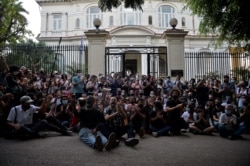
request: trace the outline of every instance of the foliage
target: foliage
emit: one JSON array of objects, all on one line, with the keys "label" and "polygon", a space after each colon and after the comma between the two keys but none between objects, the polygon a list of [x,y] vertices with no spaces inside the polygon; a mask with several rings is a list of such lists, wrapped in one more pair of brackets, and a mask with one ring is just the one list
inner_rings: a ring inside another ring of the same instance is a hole
[{"label": "foliage", "polygon": [[124,3],[125,8],[131,8],[135,10],[140,9],[138,10],[142,10],[142,5],[144,4],[144,0],[99,0],[98,3],[99,8],[103,11],[108,11],[106,10],[111,11],[113,7],[114,8],[118,8],[122,3],[123,1]]},{"label": "foliage", "polygon": [[30,34],[31,32],[25,29],[28,24],[27,18],[23,15],[24,13],[28,14],[28,13],[22,6],[22,2],[18,2],[18,0],[1,0],[0,3],[0,45],[3,45],[7,43],[10,44],[20,41],[25,38],[25,34]]},{"label": "foliage", "polygon": [[248,14],[248,1],[244,0],[186,0],[187,5],[186,8],[190,8],[193,14],[195,14],[202,18],[199,29],[201,33],[208,34],[217,34],[219,38],[219,43],[222,43],[222,41],[226,41],[231,45],[245,47],[249,50],[250,42],[249,43],[250,35],[250,25],[249,27],[250,18]]},{"label": "foliage", "polygon": [[249,76],[250,78],[250,70],[244,67],[236,67],[238,68],[234,68],[232,71],[233,75],[237,77],[237,80],[246,80],[244,81],[248,80]]},{"label": "foliage", "polygon": [[67,75],[68,74],[72,76],[75,74],[76,70],[80,69],[81,71],[82,69],[82,73],[87,74],[88,70],[87,72],[87,68],[84,64],[80,63],[72,62],[71,65],[67,65],[66,67],[67,71]]},{"label": "foliage", "polygon": [[20,66],[25,66],[29,68],[31,68],[32,64],[33,64],[36,70],[37,71],[38,71],[42,68],[44,68],[46,72],[51,70],[54,59],[54,51],[49,47],[44,44],[46,43],[41,42],[37,43],[31,40],[28,40],[28,41],[16,44],[17,45],[9,45],[9,53],[5,56],[7,56],[7,63],[10,65],[14,64]]}]

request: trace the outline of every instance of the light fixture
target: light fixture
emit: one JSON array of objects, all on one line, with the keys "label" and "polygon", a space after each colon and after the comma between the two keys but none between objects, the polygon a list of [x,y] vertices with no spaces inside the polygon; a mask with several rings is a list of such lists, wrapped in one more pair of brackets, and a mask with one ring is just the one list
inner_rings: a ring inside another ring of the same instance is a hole
[{"label": "light fixture", "polygon": [[170,22],[169,22],[173,29],[175,29],[176,25],[177,27],[178,21],[176,18],[171,18]]},{"label": "light fixture", "polygon": [[93,24],[96,28],[96,31],[99,32],[100,31],[99,28],[101,25],[101,20],[99,18],[95,18],[93,22]]}]

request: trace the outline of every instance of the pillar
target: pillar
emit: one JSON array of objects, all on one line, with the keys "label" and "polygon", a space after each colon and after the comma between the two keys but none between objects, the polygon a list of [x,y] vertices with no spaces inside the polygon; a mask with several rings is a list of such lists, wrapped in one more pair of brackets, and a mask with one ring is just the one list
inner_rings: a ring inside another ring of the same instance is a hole
[{"label": "pillar", "polygon": [[175,77],[179,74],[183,76],[185,79],[184,72],[185,68],[184,45],[184,39],[188,32],[180,29],[175,29],[174,27],[173,29],[167,30],[163,33],[162,38],[166,39],[167,51],[167,72],[168,76]]},{"label": "pillar", "polygon": [[104,30],[90,30],[84,33],[87,38],[88,42],[88,60],[87,64],[88,72],[90,75],[94,75],[93,74],[97,75],[100,73],[106,74],[105,73],[105,53],[106,41],[109,37],[109,32]]}]

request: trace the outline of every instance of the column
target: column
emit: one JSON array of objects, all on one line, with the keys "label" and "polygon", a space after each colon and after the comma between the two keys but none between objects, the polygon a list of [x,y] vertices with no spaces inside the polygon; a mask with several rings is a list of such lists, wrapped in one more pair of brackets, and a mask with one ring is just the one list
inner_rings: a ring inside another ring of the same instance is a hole
[{"label": "column", "polygon": [[86,32],[85,32],[88,42],[88,60],[87,64],[88,72],[90,75],[94,75],[93,74],[97,75],[100,73],[106,74],[105,73],[105,53],[106,41],[109,37],[109,32],[104,30],[90,30]]},{"label": "column", "polygon": [[183,30],[172,28],[174,29],[168,30],[167,30],[163,33],[162,38],[166,39],[167,51],[167,71],[168,75],[172,77],[172,78],[177,76],[177,74],[180,74],[185,79],[184,71],[185,67],[184,50],[184,39],[188,32]]}]

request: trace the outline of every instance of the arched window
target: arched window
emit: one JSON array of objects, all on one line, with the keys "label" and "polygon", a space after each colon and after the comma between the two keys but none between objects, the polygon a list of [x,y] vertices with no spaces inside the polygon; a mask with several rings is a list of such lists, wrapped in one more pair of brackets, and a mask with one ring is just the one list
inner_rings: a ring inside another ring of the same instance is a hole
[{"label": "arched window", "polygon": [[152,15],[148,16],[148,25],[152,25],[152,16],[150,16]]},{"label": "arched window", "polygon": [[186,26],[186,21],[185,17],[182,17],[181,21],[183,22],[181,23],[183,28],[184,27]]},{"label": "arched window", "polygon": [[175,10],[172,6],[166,5],[162,5],[164,6],[160,6],[158,10],[159,23],[159,27],[166,28],[166,27],[170,27],[169,22],[171,18],[175,17]]},{"label": "arched window", "polygon": [[111,26],[115,25],[114,24],[113,16],[110,16],[109,19],[109,25]]},{"label": "arched window", "polygon": [[77,18],[75,23],[75,27],[76,29],[80,28],[80,20],[81,19]]},{"label": "arched window", "polygon": [[121,25],[141,25],[141,14],[142,12],[138,10],[134,10],[130,8],[126,8],[122,7],[120,9],[120,17]]},{"label": "arched window", "polygon": [[93,22],[95,18],[99,18],[102,22],[103,25],[103,14],[100,9],[96,6],[94,6],[89,8],[88,7],[86,15],[87,19],[86,20],[87,28],[95,28],[93,24]]}]

